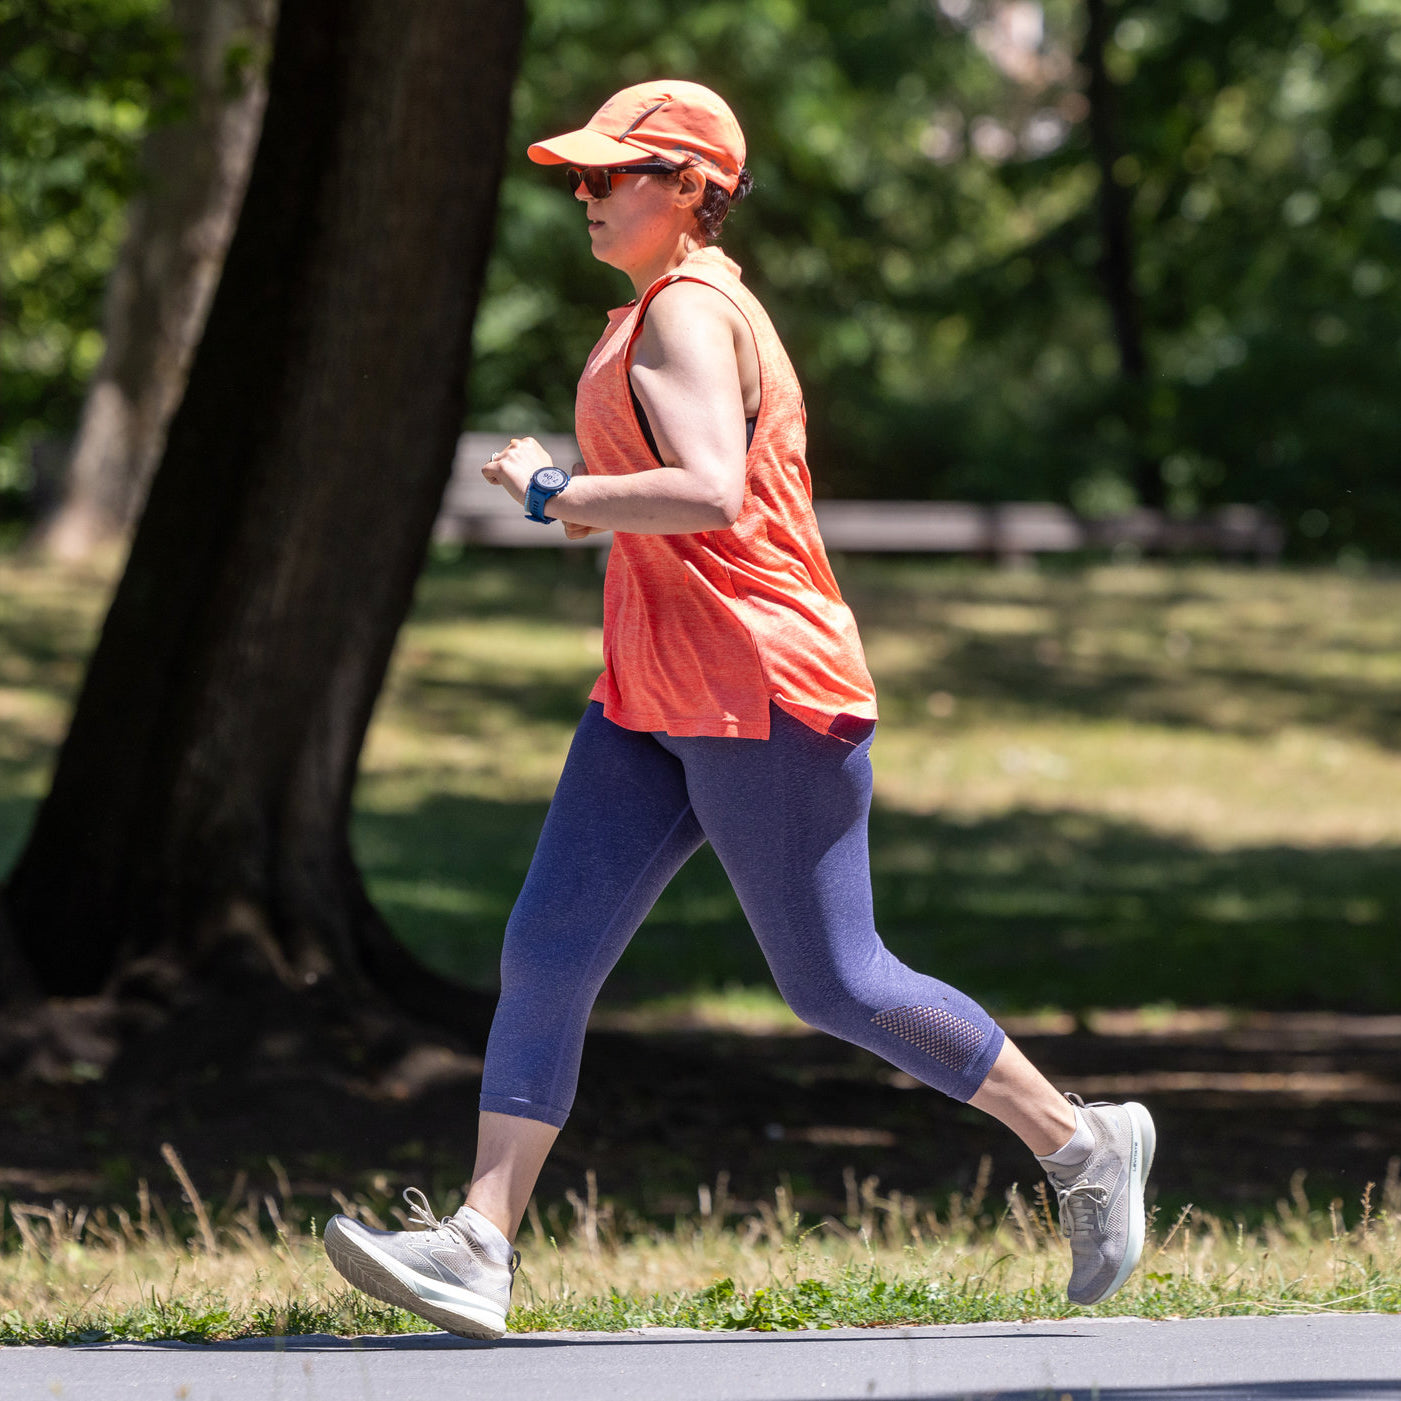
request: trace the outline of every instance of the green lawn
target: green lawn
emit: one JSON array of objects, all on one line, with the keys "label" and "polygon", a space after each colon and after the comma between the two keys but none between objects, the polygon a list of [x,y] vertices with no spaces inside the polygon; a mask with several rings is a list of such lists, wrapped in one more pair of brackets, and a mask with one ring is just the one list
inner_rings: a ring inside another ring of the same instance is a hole
[{"label": "green lawn", "polygon": [[[1396,1010],[1401,989],[1395,930],[1401,899],[1401,730],[1401,579],[1284,571],[1154,566],[1013,572],[959,565],[847,559],[838,569],[861,622],[882,697],[872,855],[878,914],[893,947],[1005,1013],[1063,1011],[1150,1028],[1173,1008]],[[599,657],[600,580],[587,556],[479,554],[429,567],[371,732],[355,809],[355,841],[374,895],[407,942],[439,967],[489,987],[500,935]],[[652,1324],[766,1328],[1067,1316],[1064,1251],[1044,1200],[956,1192],[936,1209],[851,1170],[846,1212],[799,1224],[793,1212],[805,1181],[787,1175],[772,1202],[721,1205],[702,1187],[699,1216],[679,1208],[664,1221],[576,1194],[532,1217],[513,1327],[616,1328]],[[301,1202],[283,1185],[280,1208],[231,1195],[192,1247],[190,1221],[44,1206],[18,1207],[0,1231],[0,1343],[396,1331],[423,1325],[347,1292],[329,1272]],[[1361,1196],[1309,1202],[1293,1159],[1280,1159],[1292,1196],[1243,1223],[1201,1212],[1157,1220],[1142,1269],[1104,1312],[1160,1316],[1398,1308],[1396,1170]],[[702,853],[669,890],[611,981],[599,1019],[617,1026],[725,1025],[774,1033],[790,1025],[715,861]],[[109,580],[0,557],[0,870],[13,858],[40,797]],[[392,1173],[363,1176],[354,1209],[390,1217]],[[1095,1011],[1141,1008],[1116,1020]]]},{"label": "green lawn", "polygon": [[[1394,945],[1400,886],[1401,581],[1197,566],[1011,572],[958,565],[847,559],[839,570],[861,622],[881,696],[872,859],[879,920],[895,950],[1005,1011],[1171,1003],[1366,1010],[1395,1007],[1401,981]],[[585,559],[480,557],[429,573],[370,739],[355,828],[374,891],[407,940],[443,968],[484,984],[573,726],[598,665],[599,586]],[[716,862],[703,852],[673,885],[628,952],[604,995],[614,1008],[664,999],[669,1013],[703,993],[714,1014],[743,1019],[774,1005],[766,972]]]},{"label": "green lawn", "polygon": [[[1156,566],[1008,571],[956,563],[838,560],[839,574],[860,620],[881,697],[872,857],[878,917],[893,949],[1004,1012],[1162,1004],[1392,1010],[1401,990],[1394,938],[1401,901],[1401,579],[1318,572]],[[407,942],[440,968],[489,987],[501,933],[599,656],[601,581],[588,556],[481,552],[430,566],[373,725],[356,802],[355,842],[375,896]],[[102,579],[0,561],[0,863],[12,859],[38,796],[102,601]],[[607,987],[605,1013],[781,1023],[785,1016],[717,863],[703,852],[668,891]]]}]

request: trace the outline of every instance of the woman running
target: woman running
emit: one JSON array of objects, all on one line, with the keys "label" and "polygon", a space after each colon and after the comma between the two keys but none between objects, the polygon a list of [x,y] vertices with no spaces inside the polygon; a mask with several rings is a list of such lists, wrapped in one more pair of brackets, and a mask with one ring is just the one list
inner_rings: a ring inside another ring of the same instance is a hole
[{"label": "woman running", "polygon": [[529,147],[533,162],[563,166],[586,215],[593,255],[630,278],[636,298],[612,313],[579,381],[575,429],[585,464],[567,473],[531,438],[514,439],[482,469],[544,529],[559,521],[569,538],[614,530],[605,589],[604,670],[591,693],[504,940],[499,1002],[486,1049],[476,1167],[464,1207],[438,1222],[417,1190],[406,1193],[424,1230],[386,1233],[337,1215],[324,1231],[330,1261],[352,1285],[465,1337],[502,1336],[516,1263],[513,1242],[543,1163],[572,1107],[587,1017],[605,978],[669,880],[705,840],[716,850],[785,1000],[804,1021],[871,1050],[929,1086],[993,1115],[1022,1139],[1050,1176],[1072,1252],[1071,1301],[1094,1304],[1120,1288],[1138,1261],[1144,1238],[1143,1194],[1156,1136],[1142,1105],[1088,1104],[1053,1089],[981,1007],[951,986],[907,968],[885,948],[874,926],[867,840],[876,699],[853,618],[830,570],[812,511],[801,388],[769,318],[715,242],[730,204],[750,192],[743,133],[719,96],[695,83],[656,80],[616,93],[583,128]]}]

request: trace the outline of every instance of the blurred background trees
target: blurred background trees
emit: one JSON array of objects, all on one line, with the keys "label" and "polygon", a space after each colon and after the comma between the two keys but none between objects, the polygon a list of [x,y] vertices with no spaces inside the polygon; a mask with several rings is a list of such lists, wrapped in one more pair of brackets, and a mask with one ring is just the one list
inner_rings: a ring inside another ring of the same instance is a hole
[{"label": "blurred background trees", "polygon": [[[730,97],[749,135],[757,192],[732,218],[727,245],[772,309],[807,386],[815,478],[828,495],[1066,501],[1094,515],[1157,498],[1183,514],[1230,499],[1269,504],[1284,518],[1295,556],[1345,561],[1401,553],[1401,398],[1392,387],[1401,359],[1401,163],[1391,138],[1401,101],[1401,5],[1392,0],[1044,0],[897,0],[875,7],[820,0],[720,0],[684,6],[661,0],[535,0],[517,97],[508,176],[469,393],[471,425],[514,431],[569,428],[577,368],[624,284],[593,260],[563,183],[523,160],[528,139],[584,118],[616,86],[661,72],[707,80]],[[24,18],[33,0],[4,0],[0,262],[5,288],[0,489],[29,491],[33,446],[73,433],[84,380],[101,357],[100,285],[121,241],[123,203],[139,182],[141,135],[171,121],[177,47],[161,0],[100,0],[45,7],[62,18],[63,44],[36,38]],[[1136,308],[1140,371],[1123,337],[1124,298]],[[1116,220],[1129,259],[1106,261]]]},{"label": "blurred background trees", "polygon": [[[43,6],[26,0],[0,2],[0,296],[0,492],[11,515],[20,509],[24,492],[52,490],[67,440],[76,426],[86,383],[102,358],[101,310],[104,285],[125,232],[127,204],[138,188],[142,137],[149,128],[176,120],[181,100],[179,40],[163,0],[112,0],[101,5],[61,0]],[[33,482],[35,467],[46,480]]]},{"label": "blurred background trees", "polygon": [[[1342,546],[1394,553],[1401,547],[1396,447],[1401,401],[1392,389],[1401,338],[1401,295],[1392,272],[1401,243],[1401,171],[1388,142],[1401,94],[1397,5],[1263,0],[1106,4],[1105,68],[1113,86],[1118,154],[1111,172],[1127,203],[1147,376],[1142,389],[1126,374],[1101,271],[1105,254],[1085,50],[1089,6],[1068,0],[902,0],[876,7],[817,1],[676,7],[538,2],[518,103],[518,140],[587,113],[599,93],[655,70],[702,74],[730,94],[749,135],[758,187],[751,206],[735,212],[727,243],[769,300],[807,385],[819,488],[834,495],[1064,500],[1092,514],[1118,509],[1143,494],[1139,461],[1156,463],[1166,503],[1182,512],[1229,499],[1272,503],[1292,527],[1296,551],[1335,557]],[[595,331],[599,296],[621,296],[574,234],[575,216],[513,152],[492,288],[477,331],[476,415],[498,426],[540,417],[566,425],[575,366]]]},{"label": "blurred background trees", "polygon": [[127,209],[125,236],[107,282],[103,320],[104,354],[88,383],[78,429],[67,458],[61,505],[44,526],[49,543],[60,555],[84,555],[96,544],[127,532],[141,509],[187,375],[191,355],[201,333],[244,192],[266,101],[264,75],[276,6],[273,0],[171,0],[170,17],[177,45],[177,62],[168,87],[178,98],[169,120],[158,123],[144,140],[138,188]]}]

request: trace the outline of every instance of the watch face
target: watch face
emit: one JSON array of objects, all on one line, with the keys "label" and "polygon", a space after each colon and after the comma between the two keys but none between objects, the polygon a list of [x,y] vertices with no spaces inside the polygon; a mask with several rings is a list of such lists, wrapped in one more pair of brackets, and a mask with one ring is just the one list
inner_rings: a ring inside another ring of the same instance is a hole
[{"label": "watch face", "polygon": [[569,480],[567,473],[561,469],[552,466],[541,469],[534,474],[533,483],[542,490],[552,491],[561,489]]}]

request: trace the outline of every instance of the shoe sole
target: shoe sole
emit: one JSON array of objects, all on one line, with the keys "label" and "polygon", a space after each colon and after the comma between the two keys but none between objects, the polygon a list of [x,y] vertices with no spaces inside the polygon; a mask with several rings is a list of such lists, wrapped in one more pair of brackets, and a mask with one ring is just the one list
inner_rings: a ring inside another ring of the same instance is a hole
[{"label": "shoe sole", "polygon": [[[458,1336],[489,1341],[500,1339],[506,1333],[504,1313],[483,1297],[462,1288],[455,1289],[440,1282],[422,1283],[412,1270],[378,1250],[374,1245],[347,1233],[335,1217],[327,1223],[322,1242],[333,1267],[353,1287],[385,1303],[406,1310]],[[450,1297],[438,1299],[426,1298],[421,1291],[426,1287]]]},{"label": "shoe sole", "polygon": [[1132,1134],[1129,1170],[1129,1223],[1125,1254],[1118,1270],[1104,1290],[1093,1298],[1072,1301],[1086,1306],[1103,1302],[1119,1290],[1136,1268],[1142,1253],[1145,1236],[1144,1190],[1156,1149],[1156,1130],[1151,1116],[1145,1107],[1135,1102],[1128,1102],[1122,1106],[1129,1116]]}]

